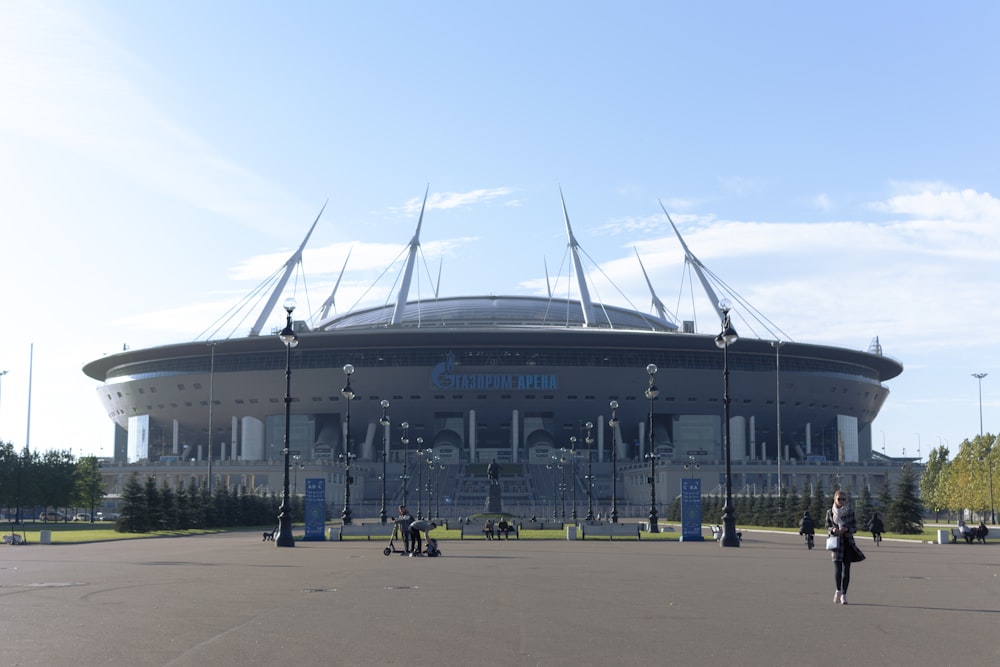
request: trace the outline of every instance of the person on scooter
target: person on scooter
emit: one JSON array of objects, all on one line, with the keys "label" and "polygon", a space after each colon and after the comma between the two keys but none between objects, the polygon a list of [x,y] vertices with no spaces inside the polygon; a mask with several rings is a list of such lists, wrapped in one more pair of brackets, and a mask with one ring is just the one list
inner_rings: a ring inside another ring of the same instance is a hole
[{"label": "person on scooter", "polygon": [[815,523],[808,511],[805,511],[802,518],[799,523],[799,534],[805,536],[805,541],[808,549],[812,549],[814,546]]}]

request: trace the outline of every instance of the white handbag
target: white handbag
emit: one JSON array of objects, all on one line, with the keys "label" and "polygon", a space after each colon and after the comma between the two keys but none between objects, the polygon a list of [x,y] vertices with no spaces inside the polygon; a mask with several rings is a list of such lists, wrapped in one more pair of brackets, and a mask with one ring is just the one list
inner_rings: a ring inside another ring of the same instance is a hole
[{"label": "white handbag", "polygon": [[833,551],[839,549],[839,536],[833,535],[835,536],[829,536],[826,541],[826,550],[830,550]]}]

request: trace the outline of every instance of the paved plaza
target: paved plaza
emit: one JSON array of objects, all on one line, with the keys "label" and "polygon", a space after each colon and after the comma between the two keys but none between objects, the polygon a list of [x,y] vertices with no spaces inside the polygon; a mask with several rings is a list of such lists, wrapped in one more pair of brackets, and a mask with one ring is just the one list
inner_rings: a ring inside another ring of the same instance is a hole
[{"label": "paved plaza", "polygon": [[847,606],[833,605],[833,569],[828,552],[804,549],[797,535],[749,532],[740,548],[720,548],[715,542],[615,541],[443,541],[441,559],[383,556],[384,542],[299,542],[293,550],[262,542],[257,532],[74,545],[0,546],[0,619],[3,665],[162,665],[198,667],[236,665],[491,665],[843,665],[847,659],[882,665],[975,665],[1000,663],[1000,545],[939,545],[886,541],[879,547],[861,539],[869,559],[855,566]]}]

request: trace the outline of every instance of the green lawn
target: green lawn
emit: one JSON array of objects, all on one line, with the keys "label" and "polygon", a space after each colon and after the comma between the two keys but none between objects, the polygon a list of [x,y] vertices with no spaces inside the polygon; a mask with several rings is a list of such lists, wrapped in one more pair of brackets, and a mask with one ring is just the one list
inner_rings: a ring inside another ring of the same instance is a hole
[{"label": "green lawn", "polygon": [[[236,531],[255,533],[263,531],[265,527],[222,530],[157,531],[146,533],[121,533],[114,531],[112,522],[80,523],[57,523],[47,524],[31,522],[13,532],[24,536],[30,545],[41,543],[41,530],[49,531],[52,544],[65,544],[160,537],[186,536]],[[558,529],[537,530],[521,527],[520,540],[566,540],[566,531]],[[935,525],[926,528],[921,534],[907,535],[886,532],[883,537],[889,539],[901,539],[917,541],[937,541],[937,530],[945,527]],[[665,524],[673,530],[653,534],[642,532],[641,541],[678,541],[681,535],[680,526]],[[431,535],[442,541],[461,539],[461,531],[457,528],[449,530],[439,526]],[[773,531],[797,533],[797,529],[787,529],[753,526],[738,526],[742,531]],[[12,533],[10,524],[2,524],[0,536]],[[367,541],[365,535],[346,538],[350,541]],[[609,540],[604,536],[592,536],[590,540]],[[871,536],[867,533],[858,532],[859,539]],[[302,540],[302,534],[297,531],[296,540]],[[370,541],[381,541],[381,538],[374,538]],[[617,538],[626,541],[631,538]]]},{"label": "green lawn", "polygon": [[9,535],[13,532],[23,536],[29,544],[40,544],[42,531],[49,531],[52,544],[66,544],[159,537],[193,535],[224,532],[220,530],[160,531],[145,533],[120,533],[115,531],[113,522],[77,523],[46,523],[30,522],[20,526],[13,526],[8,523],[1,525],[0,536]]}]

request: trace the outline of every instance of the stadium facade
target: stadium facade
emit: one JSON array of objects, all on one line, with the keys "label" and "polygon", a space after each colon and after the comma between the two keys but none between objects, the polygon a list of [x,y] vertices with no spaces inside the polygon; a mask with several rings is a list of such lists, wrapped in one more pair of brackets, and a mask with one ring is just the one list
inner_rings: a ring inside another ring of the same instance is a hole
[{"label": "stadium facade", "polygon": [[[528,505],[567,491],[565,481],[556,486],[552,463],[566,464],[566,450],[575,450],[573,488],[584,484],[586,466],[593,465],[590,492],[607,495],[609,484],[596,481],[614,455],[624,474],[620,494],[641,500],[646,480],[639,472],[651,446],[657,453],[662,497],[677,495],[673,486],[681,476],[700,475],[707,490],[719,486],[723,459],[722,389],[723,357],[712,334],[694,333],[692,323],[673,324],[660,309],[656,315],[591,301],[567,215],[566,229],[578,276],[579,300],[518,296],[479,296],[410,301],[407,292],[421,233],[418,222],[396,303],[322,318],[312,326],[294,321],[300,344],[291,353],[292,385],[290,448],[304,475],[326,477],[331,504],[342,490],[348,424],[358,503],[369,502],[380,486],[383,445],[395,500],[419,472],[416,455],[449,503],[463,500],[464,469],[496,459],[518,480],[519,499]],[[97,394],[116,431],[115,461],[104,473],[120,477],[110,488],[116,490],[129,469],[154,470],[175,484],[202,483],[213,468],[218,482],[278,489],[284,429],[285,348],[275,335],[260,335],[260,326],[280,295],[281,280],[250,336],[123,351],[88,363],[83,372],[101,383]],[[871,426],[889,393],[884,383],[902,373],[902,366],[875,346],[866,351],[788,341],[742,338],[728,350],[732,457],[738,486],[769,490],[780,484],[803,487],[810,476],[851,475],[854,485],[889,482],[891,466],[872,450]],[[350,381],[357,397],[348,404],[341,394],[345,363],[355,367]],[[677,231],[682,247],[714,303],[718,298]],[[651,402],[646,397],[649,364],[655,364],[658,396]],[[382,400],[389,400],[390,426],[381,426]],[[609,428],[610,402],[618,401],[616,429]],[[308,236],[286,265],[287,272],[299,261]]]}]

